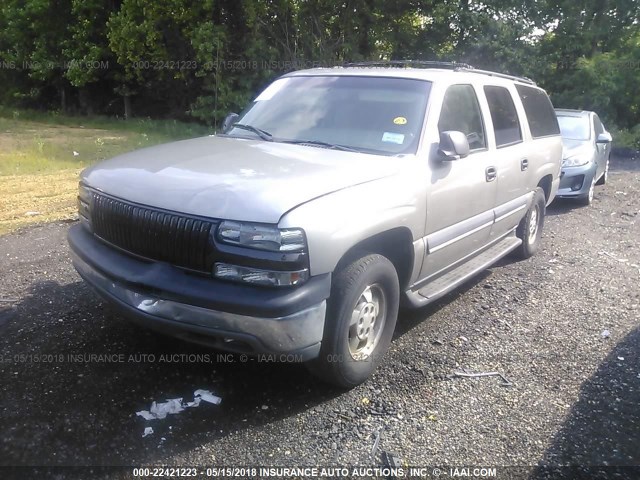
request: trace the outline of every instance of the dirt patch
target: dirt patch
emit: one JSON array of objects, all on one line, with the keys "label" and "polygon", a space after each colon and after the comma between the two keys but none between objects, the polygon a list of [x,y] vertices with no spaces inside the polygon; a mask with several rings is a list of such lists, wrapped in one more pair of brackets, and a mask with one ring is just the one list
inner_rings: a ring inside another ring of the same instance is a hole
[{"label": "dirt patch", "polygon": [[0,235],[32,223],[47,222],[75,218],[77,210],[76,201],[79,169],[56,172],[50,174],[16,175],[0,176]]},{"label": "dirt patch", "polygon": [[34,122],[27,122],[29,123],[20,124],[4,132],[0,133],[0,149],[6,152],[12,150],[22,148],[26,145],[36,145],[38,141],[47,142],[58,145],[67,145],[70,141],[77,140],[85,141],[88,139],[92,140],[96,138],[100,138],[116,140],[123,140],[127,137],[122,135],[114,136],[114,132],[104,129],[51,125]]}]

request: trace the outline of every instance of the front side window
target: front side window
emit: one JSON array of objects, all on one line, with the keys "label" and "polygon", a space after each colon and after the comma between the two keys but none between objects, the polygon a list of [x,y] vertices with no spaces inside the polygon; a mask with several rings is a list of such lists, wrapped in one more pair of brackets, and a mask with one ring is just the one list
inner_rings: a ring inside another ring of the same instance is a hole
[{"label": "front side window", "polygon": [[[422,129],[431,83],[426,81],[402,78],[334,75],[314,76],[280,78],[262,92],[237,120],[238,124],[249,125],[269,134],[272,141],[288,143],[297,143],[328,147],[337,146],[369,153],[388,155],[415,153]],[[252,134],[245,128],[232,128],[225,134],[233,136],[247,136]]]},{"label": "front side window", "polygon": [[498,147],[509,145],[522,141],[522,137],[518,115],[513,100],[509,91],[505,87],[491,86],[485,86],[484,90],[488,103],[495,135],[496,145]]},{"label": "front side window", "polygon": [[517,84],[516,88],[521,99],[528,121],[532,137],[536,138],[553,135],[558,135],[560,131],[555,111],[549,98],[545,92],[539,89]]},{"label": "front side window", "polygon": [[601,121],[597,115],[594,115],[594,128],[596,137],[597,139],[597,136],[604,132],[604,127]]},{"label": "front side window", "polygon": [[469,143],[470,149],[475,150],[486,148],[486,137],[480,108],[474,88],[470,85],[451,85],[447,90],[444,98],[438,126],[440,133],[447,131],[460,131],[466,135]]}]

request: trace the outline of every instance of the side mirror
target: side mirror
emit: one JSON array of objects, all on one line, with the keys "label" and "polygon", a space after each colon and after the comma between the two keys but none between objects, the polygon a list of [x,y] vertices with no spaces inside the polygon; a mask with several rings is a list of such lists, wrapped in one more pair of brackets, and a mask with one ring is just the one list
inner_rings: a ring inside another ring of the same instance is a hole
[{"label": "side mirror", "polygon": [[445,131],[440,133],[440,139],[438,152],[445,161],[453,161],[468,156],[470,149],[467,137],[463,132],[457,131]]},{"label": "side mirror", "polygon": [[604,144],[612,142],[612,137],[610,133],[608,132],[604,132],[600,134],[599,134],[596,140],[596,143],[602,143]]},{"label": "side mirror", "polygon": [[229,113],[225,118],[222,125],[222,132],[226,132],[231,128],[234,123],[236,123],[240,116],[236,113]]}]

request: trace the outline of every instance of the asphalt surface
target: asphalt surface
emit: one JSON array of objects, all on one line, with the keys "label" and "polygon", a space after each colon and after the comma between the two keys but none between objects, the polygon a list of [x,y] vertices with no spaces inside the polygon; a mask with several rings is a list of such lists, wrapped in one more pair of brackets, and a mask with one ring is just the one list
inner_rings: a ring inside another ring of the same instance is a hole
[{"label": "asphalt surface", "polygon": [[[345,393],[311,378],[303,366],[275,364],[265,361],[229,361],[215,352],[136,327],[112,312],[80,279],[71,266],[65,238],[69,224],[56,223],[28,228],[0,239],[0,465],[120,465],[157,464],[254,466],[261,465],[384,465],[383,453],[390,452],[403,465],[485,465],[520,466],[535,476],[535,465],[640,465],[640,172],[636,161],[616,161],[606,186],[597,188],[593,206],[583,208],[566,201],[551,206],[546,219],[542,251],[532,259],[519,262],[505,260],[436,304],[421,310],[401,312],[397,333],[384,363],[367,383]],[[205,389],[223,398],[220,405],[205,403],[159,420],[145,420],[135,413],[172,397],[191,402],[196,389]],[[477,378],[449,377],[455,372],[500,372],[510,383],[497,376]],[[154,433],[143,438],[145,427],[153,427]]]}]

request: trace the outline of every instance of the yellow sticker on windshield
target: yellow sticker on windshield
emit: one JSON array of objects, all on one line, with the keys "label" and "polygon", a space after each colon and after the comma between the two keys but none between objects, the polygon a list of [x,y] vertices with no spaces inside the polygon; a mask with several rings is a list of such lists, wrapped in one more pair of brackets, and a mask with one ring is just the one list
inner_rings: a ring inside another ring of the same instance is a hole
[{"label": "yellow sticker on windshield", "polygon": [[407,124],[407,119],[404,117],[399,116],[399,117],[394,118],[393,123],[397,125],[403,125]]}]

